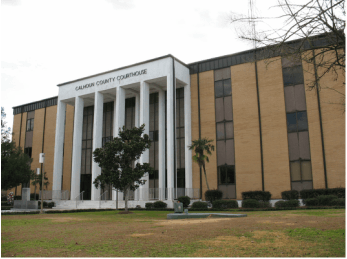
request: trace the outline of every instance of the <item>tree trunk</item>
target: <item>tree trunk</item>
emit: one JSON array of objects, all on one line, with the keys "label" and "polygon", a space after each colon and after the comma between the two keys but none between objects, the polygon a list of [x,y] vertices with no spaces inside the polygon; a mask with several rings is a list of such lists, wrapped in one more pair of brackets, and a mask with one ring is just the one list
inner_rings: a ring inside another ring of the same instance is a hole
[{"label": "tree trunk", "polygon": [[208,184],[206,172],[205,168],[205,164],[203,164],[204,173],[207,187],[208,191],[209,189],[209,185]]},{"label": "tree trunk", "polygon": [[37,185],[35,183],[34,196],[35,201],[36,199],[36,191]]},{"label": "tree trunk", "polygon": [[124,190],[125,204],[125,212],[128,212],[128,196],[129,190],[127,186]]}]

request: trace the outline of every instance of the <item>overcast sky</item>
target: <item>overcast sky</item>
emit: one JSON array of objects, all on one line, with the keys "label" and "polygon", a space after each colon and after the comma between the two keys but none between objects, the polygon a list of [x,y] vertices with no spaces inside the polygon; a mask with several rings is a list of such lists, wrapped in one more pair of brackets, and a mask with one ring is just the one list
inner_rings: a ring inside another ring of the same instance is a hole
[{"label": "overcast sky", "polygon": [[[96,1],[60,0],[1,0],[1,106],[5,107],[7,125],[11,127],[13,122],[12,107],[59,95],[57,84],[165,55],[171,54],[187,64],[206,59],[238,52],[252,48],[251,44],[239,40],[234,29],[229,20],[230,12],[237,12],[247,14],[248,1],[232,0],[183,0],[168,1],[132,0],[100,0]],[[276,2],[267,0],[257,5],[258,12],[263,13]]]}]

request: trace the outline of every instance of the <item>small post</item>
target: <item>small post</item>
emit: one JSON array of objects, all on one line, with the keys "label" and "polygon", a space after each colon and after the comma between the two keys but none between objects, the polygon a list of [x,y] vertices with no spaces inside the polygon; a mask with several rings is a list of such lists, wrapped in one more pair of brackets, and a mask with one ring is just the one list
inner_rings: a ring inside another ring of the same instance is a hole
[{"label": "small post", "polygon": [[43,214],[43,191],[44,179],[45,165],[44,161],[45,163],[45,153],[40,153],[39,162],[43,164],[43,168],[41,173],[42,177],[41,188],[41,209],[40,214]]}]

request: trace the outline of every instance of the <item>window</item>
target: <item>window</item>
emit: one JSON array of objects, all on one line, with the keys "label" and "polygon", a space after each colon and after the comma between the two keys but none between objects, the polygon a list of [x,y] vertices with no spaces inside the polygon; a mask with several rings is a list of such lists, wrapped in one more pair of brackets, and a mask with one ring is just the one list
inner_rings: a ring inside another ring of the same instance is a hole
[{"label": "window", "polygon": [[287,114],[287,128],[288,132],[307,131],[308,129],[307,115],[306,111],[300,111],[302,112],[288,113]]},{"label": "window", "polygon": [[214,70],[215,84],[215,101],[216,135],[217,162],[218,182],[218,189],[223,192],[223,198],[236,198],[235,179],[235,170],[234,147],[233,113],[232,98],[232,88],[230,74],[230,68]]},{"label": "window", "polygon": [[290,173],[292,189],[300,191],[300,190],[305,189],[312,188],[312,175],[309,138],[307,114],[306,109],[305,89],[304,84],[303,72],[300,59],[293,62],[289,62],[285,59],[282,59],[282,66],[284,86],[285,104],[287,121],[288,143],[290,167]]},{"label": "window", "polygon": [[32,119],[28,119],[27,122],[27,126],[26,131],[33,131],[34,125],[34,118],[30,118]]}]

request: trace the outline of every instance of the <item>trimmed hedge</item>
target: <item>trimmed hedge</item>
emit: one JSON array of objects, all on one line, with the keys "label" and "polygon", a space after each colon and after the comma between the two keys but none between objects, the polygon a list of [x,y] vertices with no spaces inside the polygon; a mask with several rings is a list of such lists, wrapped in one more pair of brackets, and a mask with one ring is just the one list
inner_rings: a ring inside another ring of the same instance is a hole
[{"label": "trimmed hedge", "polygon": [[191,207],[193,209],[208,209],[208,204],[206,202],[198,201],[196,202],[194,202]]},{"label": "trimmed hedge", "polygon": [[205,193],[205,198],[206,200],[211,202],[211,203],[216,200],[221,200],[223,196],[223,192],[219,190],[215,189],[216,190],[207,190]]},{"label": "trimmed hedge", "polygon": [[253,199],[258,201],[260,200],[265,201],[269,201],[271,198],[271,193],[267,191],[250,191],[246,192],[242,192],[242,199],[244,200]]},{"label": "trimmed hedge", "polygon": [[145,208],[148,209],[153,208],[153,206],[154,208],[153,203],[148,202],[150,203],[145,203]]},{"label": "trimmed hedge", "polygon": [[182,204],[183,202],[183,207],[185,207],[185,208],[189,206],[190,202],[190,197],[186,196],[182,196],[177,199],[177,200],[181,202]]},{"label": "trimmed hedge", "polygon": [[285,200],[298,200],[299,198],[299,192],[296,190],[291,190],[289,191],[283,191],[281,194],[282,199]]},{"label": "trimmed hedge", "polygon": [[321,206],[329,206],[331,205],[331,201],[338,198],[337,196],[333,195],[321,195],[317,197],[318,203]]},{"label": "trimmed hedge", "polygon": [[345,207],[345,198],[336,198],[338,199],[333,199],[330,204],[332,205],[330,206],[341,206]]},{"label": "trimmed hedge", "polygon": [[307,206],[317,206],[319,205],[318,200],[317,198],[310,198],[303,200],[303,203]]},{"label": "trimmed hedge", "polygon": [[292,200],[280,201],[276,202],[275,204],[275,208],[290,208],[299,207],[299,200],[295,199],[290,199]]},{"label": "trimmed hedge", "polygon": [[212,207],[215,209],[225,209],[234,208],[238,208],[238,202],[235,200],[217,200],[212,202]]},{"label": "trimmed hedge", "polygon": [[242,208],[260,208],[260,204],[258,200],[254,199],[245,199],[247,200],[243,200],[242,203]]},{"label": "trimmed hedge", "polygon": [[338,197],[339,198],[345,198],[345,188],[330,188],[326,189],[307,189],[300,191],[300,197],[303,199],[315,198],[322,195],[334,195]]},{"label": "trimmed hedge", "polygon": [[155,208],[166,208],[167,206],[168,205],[164,202],[159,200],[155,202],[154,201],[153,206]]}]

